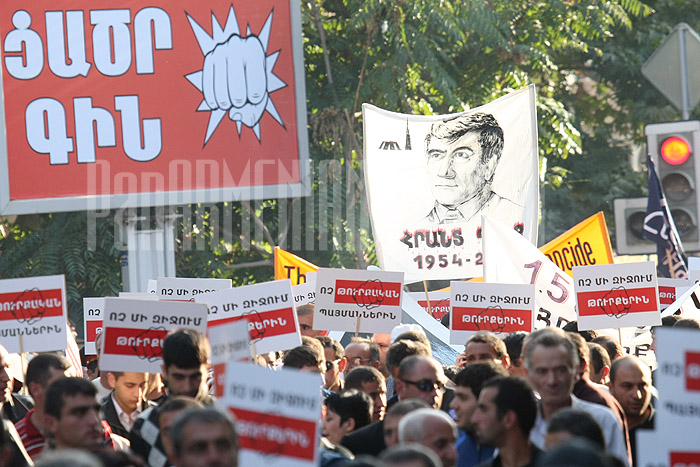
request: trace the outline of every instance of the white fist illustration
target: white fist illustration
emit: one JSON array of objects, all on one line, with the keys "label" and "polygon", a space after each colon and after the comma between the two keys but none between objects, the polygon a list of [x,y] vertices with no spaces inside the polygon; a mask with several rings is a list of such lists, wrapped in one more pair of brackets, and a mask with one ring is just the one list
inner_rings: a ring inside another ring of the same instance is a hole
[{"label": "white fist illustration", "polygon": [[227,110],[230,119],[241,123],[251,128],[259,122],[265,110],[268,99],[265,50],[259,38],[253,35],[243,38],[234,33],[226,42],[219,44],[205,56],[202,80],[204,99],[211,110],[218,109]]}]

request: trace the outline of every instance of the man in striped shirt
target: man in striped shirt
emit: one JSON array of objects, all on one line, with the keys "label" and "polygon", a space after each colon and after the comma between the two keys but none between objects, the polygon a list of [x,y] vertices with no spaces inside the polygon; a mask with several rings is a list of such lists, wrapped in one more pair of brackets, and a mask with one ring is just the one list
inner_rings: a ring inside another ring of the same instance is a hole
[{"label": "man in striped shirt", "polygon": [[45,439],[41,432],[44,428],[44,413],[45,401],[44,396],[48,387],[55,381],[66,376],[73,376],[71,363],[64,357],[49,353],[36,355],[28,364],[25,379],[25,383],[35,403],[35,407],[29,411],[25,417],[16,423],[16,428],[29,456],[36,461],[45,446]]}]

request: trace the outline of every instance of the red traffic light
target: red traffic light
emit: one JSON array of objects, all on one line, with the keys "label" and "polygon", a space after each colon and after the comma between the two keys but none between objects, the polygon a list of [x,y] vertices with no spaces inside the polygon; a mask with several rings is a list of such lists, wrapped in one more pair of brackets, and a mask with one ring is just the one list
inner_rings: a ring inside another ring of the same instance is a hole
[{"label": "red traffic light", "polygon": [[684,138],[677,136],[673,136],[664,140],[660,148],[660,154],[665,162],[671,165],[680,165],[686,162],[689,158],[691,154],[691,148],[689,143]]}]

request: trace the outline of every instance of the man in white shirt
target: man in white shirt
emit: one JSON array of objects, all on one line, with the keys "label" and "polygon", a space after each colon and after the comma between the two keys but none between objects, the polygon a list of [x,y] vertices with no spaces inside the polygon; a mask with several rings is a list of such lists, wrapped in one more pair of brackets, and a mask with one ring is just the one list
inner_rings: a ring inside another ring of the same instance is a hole
[{"label": "man in white shirt", "polygon": [[530,433],[530,439],[539,449],[544,449],[544,443],[548,421],[553,414],[561,408],[572,407],[590,413],[602,427],[608,452],[628,466],[629,464],[623,429],[613,412],[607,407],[583,401],[572,395],[573,386],[575,382],[578,363],[577,351],[564,332],[556,328],[546,328],[534,332],[527,337],[524,344],[525,365],[528,379],[541,398],[538,409],[535,425]]}]

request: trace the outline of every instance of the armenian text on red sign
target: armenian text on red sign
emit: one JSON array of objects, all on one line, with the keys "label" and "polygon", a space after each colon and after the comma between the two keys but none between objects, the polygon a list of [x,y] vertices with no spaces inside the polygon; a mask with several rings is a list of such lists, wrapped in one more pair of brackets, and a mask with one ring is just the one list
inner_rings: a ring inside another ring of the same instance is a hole
[{"label": "armenian text on red sign", "polygon": [[700,352],[691,352],[687,351],[685,354],[685,367],[686,389],[690,391],[700,391]]},{"label": "armenian text on red sign", "polygon": [[695,467],[700,466],[700,452],[670,452],[670,467]]},{"label": "armenian text on red sign", "polygon": [[[298,104],[304,105],[303,88],[294,61],[297,25],[292,23],[296,15],[289,0],[187,2],[183,0],[139,0],[103,2],[39,0],[27,2],[9,0],[0,13],[5,118],[7,142],[10,201],[68,197],[187,191],[300,183],[301,129],[306,130]],[[214,73],[224,63],[227,71]]]},{"label": "armenian text on red sign", "polygon": [[496,333],[507,333],[517,331],[531,332],[533,328],[533,322],[535,302],[533,285],[520,284],[500,284],[454,281],[451,284],[451,293],[450,302],[452,307],[450,333],[450,342],[454,344],[463,344],[468,337],[475,332],[484,330]]}]

